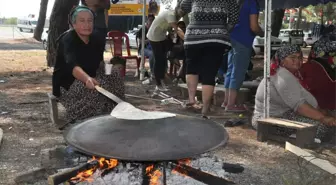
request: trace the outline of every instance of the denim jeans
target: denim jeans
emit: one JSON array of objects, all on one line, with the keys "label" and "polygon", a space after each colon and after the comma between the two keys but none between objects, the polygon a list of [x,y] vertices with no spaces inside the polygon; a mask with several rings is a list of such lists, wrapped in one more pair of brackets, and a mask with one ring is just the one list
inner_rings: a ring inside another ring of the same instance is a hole
[{"label": "denim jeans", "polygon": [[252,47],[247,47],[240,43],[234,40],[231,40],[232,49],[229,53],[228,60],[228,67],[225,79],[224,87],[227,88],[239,90],[242,85],[245,78],[246,71],[248,70],[248,66],[249,66],[252,49]]}]

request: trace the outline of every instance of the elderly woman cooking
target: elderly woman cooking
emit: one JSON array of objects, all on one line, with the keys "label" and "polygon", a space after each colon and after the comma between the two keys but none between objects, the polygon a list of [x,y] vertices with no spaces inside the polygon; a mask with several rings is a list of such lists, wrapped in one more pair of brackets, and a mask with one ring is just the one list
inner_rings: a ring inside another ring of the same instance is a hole
[{"label": "elderly woman cooking", "polygon": [[[324,141],[330,140],[330,138],[335,130],[336,122],[336,118],[331,116],[325,111],[319,109],[317,102],[313,95],[306,90],[306,86],[301,77],[299,70],[303,62],[301,49],[297,46],[283,46],[275,53],[275,59],[271,65],[270,92],[270,117],[280,118],[285,119],[302,122],[318,125],[317,137]],[[262,80],[257,90],[255,101],[255,108],[252,120],[252,124],[255,129],[257,129],[257,120],[263,118],[264,90],[265,80]],[[291,130],[282,130],[283,134],[291,135]]]},{"label": "elderly woman cooking", "polygon": [[82,120],[94,116],[110,113],[114,107],[115,103],[101,95],[95,90],[95,86],[99,85],[110,91],[116,95],[122,98],[124,97],[124,84],[122,79],[117,72],[113,71],[110,75],[105,75],[100,65],[103,60],[104,46],[104,41],[97,33],[93,33],[94,16],[92,11],[87,6],[79,6],[74,8],[69,17],[71,26],[73,28],[61,35],[58,41],[59,45],[57,53],[57,57],[53,75],[53,93],[66,108],[66,121],[68,124],[77,120]]}]

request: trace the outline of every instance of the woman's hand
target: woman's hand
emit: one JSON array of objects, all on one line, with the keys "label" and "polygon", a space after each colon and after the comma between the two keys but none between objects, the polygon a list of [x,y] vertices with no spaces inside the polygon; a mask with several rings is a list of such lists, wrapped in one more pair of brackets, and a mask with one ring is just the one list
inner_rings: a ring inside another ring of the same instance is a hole
[{"label": "woman's hand", "polygon": [[326,116],[322,118],[321,121],[322,123],[328,126],[336,126],[336,118],[334,117],[328,116]]},{"label": "woman's hand", "polygon": [[88,77],[85,83],[86,88],[91,89],[95,89],[95,86],[100,84],[98,82],[98,81],[93,78],[89,77]]}]

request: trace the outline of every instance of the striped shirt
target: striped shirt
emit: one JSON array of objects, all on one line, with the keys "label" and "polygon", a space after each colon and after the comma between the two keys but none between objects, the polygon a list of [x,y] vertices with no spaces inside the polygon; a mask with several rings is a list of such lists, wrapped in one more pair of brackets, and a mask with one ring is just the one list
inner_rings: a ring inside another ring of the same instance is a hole
[{"label": "striped shirt", "polygon": [[185,35],[185,46],[190,45],[195,45],[211,43],[218,43],[227,45],[231,45],[230,42],[230,36],[229,32],[231,28],[233,28],[238,21],[239,15],[239,8],[237,0],[182,0],[181,5],[182,10],[186,13],[189,13],[189,24],[187,27]]}]

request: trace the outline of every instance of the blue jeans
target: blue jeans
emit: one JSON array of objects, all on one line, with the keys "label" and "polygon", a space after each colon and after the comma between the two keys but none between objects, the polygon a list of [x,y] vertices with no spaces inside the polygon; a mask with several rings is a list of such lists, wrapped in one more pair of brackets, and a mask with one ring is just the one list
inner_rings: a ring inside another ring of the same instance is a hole
[{"label": "blue jeans", "polygon": [[236,89],[234,90],[239,90],[242,85],[245,78],[246,70],[247,72],[250,61],[252,49],[252,47],[247,47],[240,43],[234,40],[231,40],[232,49],[230,50],[228,58],[228,67],[225,79],[224,86],[225,88]]},{"label": "blue jeans", "polygon": [[144,52],[145,57],[148,57],[149,59],[149,63],[151,72],[155,71],[154,70],[154,60],[155,62],[153,52],[151,49],[146,48],[145,47]]}]

